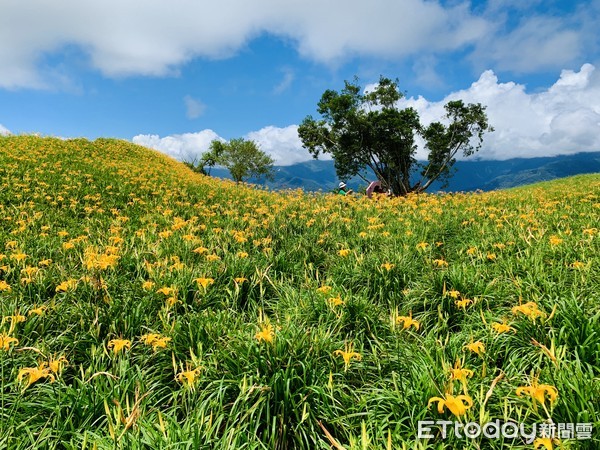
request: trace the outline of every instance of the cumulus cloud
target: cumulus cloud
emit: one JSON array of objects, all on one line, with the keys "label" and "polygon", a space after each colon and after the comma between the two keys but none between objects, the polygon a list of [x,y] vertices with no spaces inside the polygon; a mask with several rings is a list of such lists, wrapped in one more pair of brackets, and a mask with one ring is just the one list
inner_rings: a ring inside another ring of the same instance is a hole
[{"label": "cumulus cloud", "polygon": [[264,152],[268,154],[275,160],[275,164],[284,166],[313,159],[307,150],[303,148],[298,133],[298,125],[291,125],[283,128],[268,126],[256,131],[251,132],[246,135],[247,139],[255,141]]},{"label": "cumulus cloud", "polygon": [[184,96],[184,102],[186,109],[186,117],[190,119],[195,119],[199,117],[205,112],[206,106],[200,101],[188,95]]},{"label": "cumulus cloud", "polygon": [[0,125],[0,135],[7,135],[11,134],[10,131],[1,124]]},{"label": "cumulus cloud", "polygon": [[[420,114],[423,122],[428,123],[442,119],[444,112],[443,105],[451,100],[462,99],[466,102],[475,103],[479,102],[487,106],[487,113],[490,122],[496,131],[485,136],[484,145],[477,155],[481,158],[500,160],[517,157],[549,156],[592,151],[600,151],[600,75],[592,64],[584,64],[579,71],[563,70],[558,80],[547,90],[535,93],[528,93],[524,85],[511,82],[501,83],[492,70],[486,71],[467,89],[451,93],[440,102],[431,102],[422,97],[402,99],[400,103],[401,107],[413,106]],[[418,156],[424,158],[425,152],[421,149]]]},{"label": "cumulus cloud", "polygon": [[[277,165],[289,165],[312,159],[311,155],[303,148],[297,132],[298,125],[291,125],[283,128],[268,126],[256,131],[249,132],[244,138],[255,141],[260,149],[272,157]],[[134,143],[158,150],[180,161],[192,161],[200,158],[201,154],[208,150],[211,141],[215,139],[224,140],[212,130],[207,129],[202,131],[161,137],[157,135],[137,135],[131,139]]]},{"label": "cumulus cloud", "polygon": [[[461,99],[467,103],[481,103],[486,105],[489,121],[496,131],[485,135],[483,148],[476,155],[479,159],[502,160],[512,158],[550,156],[583,152],[600,151],[600,75],[592,64],[584,64],[579,71],[563,70],[558,80],[547,90],[535,93],[528,93],[524,85],[511,82],[500,82],[492,70],[486,70],[469,88],[452,93],[437,103],[420,96],[401,99],[398,106],[402,108],[413,107],[418,111],[424,124],[444,120],[444,106],[448,101]],[[298,138],[298,124],[285,127],[268,126],[243,136],[254,141],[275,160],[276,165],[289,165],[313,159]],[[199,132],[161,137],[154,135],[138,135],[133,138],[133,142],[161,151],[179,160],[190,161],[204,153],[213,139],[221,139],[213,130],[204,130]],[[427,157],[421,141],[417,156],[420,160]],[[374,85],[367,85],[366,90],[373,89]],[[327,154],[320,159],[330,158]]]},{"label": "cumulus cloud", "polygon": [[40,75],[40,65],[49,61],[46,57],[56,56],[65,46],[78,49],[92,67],[111,77],[138,75],[162,76],[176,73],[179,66],[195,57],[220,58],[231,56],[250,40],[261,34],[275,35],[295,44],[300,53],[310,59],[327,63],[349,56],[362,55],[386,57],[399,57],[427,51],[449,51],[475,43],[487,33],[489,21],[472,13],[466,3],[447,6],[425,0],[405,0],[401,2],[352,0],[327,2],[316,0],[259,0],[252,2],[240,0],[225,0],[209,3],[192,0],[177,0],[175,4],[158,0],[133,1],[107,0],[100,2],[83,2],[79,0],[61,0],[59,4],[42,0],[30,0],[26,2],[3,2],[0,22],[0,88],[43,87],[49,82]]},{"label": "cumulus cloud", "polygon": [[168,155],[180,161],[192,162],[199,159],[202,154],[207,151],[212,141],[216,139],[222,139],[213,130],[207,129],[199,132],[172,135],[161,138],[160,136],[144,134],[133,136],[132,141],[136,144],[155,149]]}]

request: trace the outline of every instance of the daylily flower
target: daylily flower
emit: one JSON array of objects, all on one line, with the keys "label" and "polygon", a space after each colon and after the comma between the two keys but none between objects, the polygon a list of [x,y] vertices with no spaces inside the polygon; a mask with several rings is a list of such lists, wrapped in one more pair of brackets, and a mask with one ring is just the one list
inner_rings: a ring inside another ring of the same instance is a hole
[{"label": "daylily flower", "polygon": [[466,307],[474,302],[473,301],[473,300],[465,298],[466,299],[456,300],[455,302],[456,306],[466,311]]},{"label": "daylily flower", "polygon": [[197,377],[200,373],[202,368],[198,367],[191,370],[182,371],[176,375],[176,380],[184,385],[193,389]]},{"label": "daylily flower", "polygon": [[155,333],[152,333],[141,336],[142,342],[147,345],[152,346],[153,350],[155,351],[160,348],[166,348],[167,344],[171,341],[171,337],[164,337],[159,334]]},{"label": "daylily flower", "polygon": [[547,397],[550,404],[554,403],[558,396],[558,392],[556,388],[550,385],[542,384],[538,384],[536,376],[534,377],[530,385],[531,386],[521,386],[516,389],[516,395],[520,397],[524,395],[528,395],[532,398],[533,402],[534,409],[537,410],[537,402],[541,403],[544,407]]},{"label": "daylily flower", "polygon": [[468,350],[479,355],[480,357],[484,352],[485,354],[485,348],[484,344],[480,341],[476,341],[468,344],[463,347]]},{"label": "daylily flower", "polygon": [[30,315],[34,314],[39,316],[44,315],[45,311],[47,308],[47,307],[43,305],[36,308],[32,308],[32,309],[28,311],[28,315]]},{"label": "daylily flower", "polygon": [[353,343],[347,344],[346,342],[345,346],[345,350],[337,350],[333,352],[334,357],[335,356],[339,355],[343,358],[345,366],[345,370],[346,372],[350,364],[351,359],[353,358],[359,361],[362,359],[361,354],[353,351]]},{"label": "daylily flower", "polygon": [[328,303],[333,307],[340,306],[338,305],[342,305],[345,303],[344,300],[342,300],[341,296],[338,295],[337,297],[332,297],[328,299]]},{"label": "daylily flower", "polygon": [[47,363],[43,362],[38,367],[28,368],[24,368],[20,369],[17,378],[17,382],[21,382],[24,377],[28,377],[27,383],[23,389],[24,391],[31,385],[39,380],[43,378],[49,378],[51,382],[55,381],[55,377],[52,373],[51,369],[48,367]]},{"label": "daylily flower", "polygon": [[124,349],[130,349],[131,345],[131,341],[127,339],[114,339],[110,341],[109,340],[107,348],[110,349],[108,350],[112,349],[115,355],[116,355]]},{"label": "daylily flower", "polygon": [[514,328],[507,324],[506,320],[502,320],[504,321],[501,323],[494,323],[491,325],[495,332],[499,334],[510,332],[517,332]]},{"label": "daylily flower", "polygon": [[49,369],[53,372],[53,373],[58,374],[61,372],[63,367],[68,364],[66,357],[62,356],[58,357],[60,358],[55,359],[51,358],[48,364]]},{"label": "daylily flower", "polygon": [[205,289],[210,285],[214,283],[214,279],[212,278],[206,278],[203,277],[195,279],[195,280],[197,284],[202,286]]},{"label": "daylily flower", "polygon": [[450,375],[451,380],[457,380],[462,382],[466,382],[468,377],[473,377],[473,371],[471,370],[462,368],[460,360],[457,359],[455,363],[454,367],[449,369]]},{"label": "daylily flower", "polygon": [[255,337],[259,342],[264,341],[270,343],[272,343],[275,335],[273,327],[270,323],[262,323],[260,331],[255,334]]},{"label": "daylily flower", "polygon": [[433,397],[428,401],[428,406],[434,402],[438,402],[438,411],[441,415],[444,411],[444,407],[448,408],[452,414],[458,417],[466,414],[467,410],[474,404],[470,396],[466,395],[462,395],[454,396],[448,393],[443,398],[437,397]]},{"label": "daylily flower", "polygon": [[395,264],[388,263],[386,262],[380,266],[388,271],[392,270],[395,266]]},{"label": "daylily flower", "polygon": [[513,307],[511,312],[516,315],[517,313],[521,313],[525,315],[531,319],[535,322],[537,317],[543,317],[546,315],[543,311],[539,310],[538,305],[532,301],[525,304]]},{"label": "daylily flower", "polygon": [[403,323],[403,329],[407,329],[411,327],[412,326],[418,331],[420,327],[420,323],[412,318],[412,313],[409,313],[409,316],[399,316],[395,319],[397,324]]},{"label": "daylily flower", "polygon": [[553,450],[554,448],[554,443],[559,443],[561,442],[557,439],[549,437],[541,437],[535,439],[533,445],[534,445],[534,449],[537,449],[543,446],[545,450]]},{"label": "daylily flower", "polygon": [[2,280],[0,280],[0,292],[5,291],[9,292],[11,291],[11,287],[10,286],[6,281]]},{"label": "daylily flower", "polygon": [[338,255],[342,257],[345,257],[349,255],[350,251],[349,249],[342,249],[338,251]]},{"label": "daylily flower", "polygon": [[10,349],[11,344],[17,345],[19,341],[17,339],[6,334],[0,334],[0,349],[6,351]]}]

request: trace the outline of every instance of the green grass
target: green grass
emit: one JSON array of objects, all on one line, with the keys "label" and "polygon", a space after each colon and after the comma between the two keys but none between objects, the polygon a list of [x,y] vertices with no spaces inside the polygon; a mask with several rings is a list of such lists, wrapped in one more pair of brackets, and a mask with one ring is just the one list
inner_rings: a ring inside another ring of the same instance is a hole
[{"label": "green grass", "polygon": [[[560,440],[562,448],[597,448],[600,444],[600,219],[600,175],[586,175],[503,191],[478,194],[426,195],[380,200],[290,192],[274,193],[201,176],[161,154],[117,140],[66,140],[21,136],[0,138],[0,395],[0,448],[19,449],[180,449],[373,449],[534,448],[520,439],[416,439],[419,420],[495,421],[525,423],[591,423],[591,440]],[[473,403],[458,419],[446,408],[441,415],[430,398],[466,394]],[[533,383],[547,386],[543,405],[516,391]],[[514,308],[533,301],[541,313],[534,321]],[[473,373],[464,383],[450,378],[456,362]],[[23,368],[40,368],[46,376],[31,384]],[[255,337],[269,323],[273,326],[272,342]],[[145,341],[149,333],[167,338],[155,349]],[[479,356],[464,347],[479,340],[486,350]],[[346,365],[339,352],[350,347],[357,353]],[[114,339],[126,339],[131,344],[115,354]],[[510,328],[505,334],[494,331],[493,324],[505,321]],[[401,317],[410,317],[420,325],[405,328]],[[68,361],[52,371],[48,365],[62,357]],[[193,372],[188,383],[182,372]],[[550,402],[551,388],[559,395]]]}]

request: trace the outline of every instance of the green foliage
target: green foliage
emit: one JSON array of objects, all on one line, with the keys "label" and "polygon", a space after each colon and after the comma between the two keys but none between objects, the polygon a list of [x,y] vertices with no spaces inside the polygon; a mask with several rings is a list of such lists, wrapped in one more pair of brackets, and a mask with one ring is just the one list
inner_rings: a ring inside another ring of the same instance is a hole
[{"label": "green foliage", "polygon": [[254,141],[246,140],[242,138],[237,138],[225,143],[219,140],[212,140],[209,151],[202,156],[202,165],[211,167],[215,165],[220,165],[228,169],[234,181],[240,182],[251,177],[273,179],[273,159],[264,152],[260,150]]},{"label": "green foliage", "polygon": [[[485,109],[481,104],[465,104],[459,100],[450,102],[445,106],[447,125],[437,121],[424,128],[417,112],[414,108],[399,109],[397,103],[403,96],[398,87],[398,82],[381,76],[377,86],[369,93],[362,93],[356,79],[353,83],[345,82],[345,86],[339,93],[329,89],[323,94],[317,109],[322,119],[315,119],[308,115],[300,126],[298,132],[304,146],[316,158],[322,153],[328,153],[333,156],[338,177],[343,179],[358,175],[367,167],[372,170],[380,181],[396,195],[405,195],[411,192],[423,192],[436,180],[447,181],[457,153],[462,150],[463,156],[470,156],[480,148],[484,133],[493,130],[488,124]],[[414,182],[413,177],[417,175],[416,140],[418,136],[422,137],[428,150],[428,163],[422,168],[420,180]]]},{"label": "green foliage", "polygon": [[[562,439],[562,448],[593,449],[600,447],[600,293],[600,176],[583,176],[511,190],[478,194],[418,195],[374,200],[297,192],[269,193],[240,184],[201,176],[161,154],[121,141],[104,139],[93,141],[0,136],[0,362],[0,448],[15,449],[348,449],[534,449],[520,439],[417,438],[418,420],[455,420],[448,408],[442,413],[428,400],[450,393],[468,395],[474,403],[459,421],[537,423],[592,423],[591,440]],[[559,397],[542,405],[516,390],[537,383],[555,388]],[[65,365],[29,385],[23,370],[42,367],[63,357]],[[462,382],[453,378],[451,370],[457,363],[473,373]],[[464,347],[477,341],[486,348],[480,355]],[[153,347],[147,338],[152,334],[169,340]],[[532,317],[523,306],[532,301],[540,314]],[[128,340],[130,344],[115,352],[115,339]],[[505,321],[509,329],[499,333],[494,326]]]}]

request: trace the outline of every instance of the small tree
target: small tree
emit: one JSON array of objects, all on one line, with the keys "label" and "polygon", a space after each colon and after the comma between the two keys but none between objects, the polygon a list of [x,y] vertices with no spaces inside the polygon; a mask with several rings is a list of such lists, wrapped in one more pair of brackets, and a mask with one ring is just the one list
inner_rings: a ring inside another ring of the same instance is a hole
[{"label": "small tree", "polygon": [[273,166],[274,160],[259,148],[254,141],[246,140],[242,138],[233,139],[227,143],[217,140],[213,140],[210,145],[209,151],[202,155],[201,162],[203,167],[211,167],[215,165],[219,165],[228,169],[234,181],[239,182],[251,177],[273,179]]},{"label": "small tree", "polygon": [[[342,179],[358,175],[368,167],[372,170],[385,187],[390,188],[395,195],[405,195],[411,192],[422,192],[436,180],[441,180],[446,186],[457,152],[462,151],[465,158],[480,149],[485,131],[494,131],[488,124],[485,107],[480,104],[465,104],[460,100],[452,101],[445,105],[447,124],[436,122],[424,128],[416,110],[412,108],[399,109],[397,103],[403,96],[398,87],[398,82],[381,77],[376,88],[369,93],[361,93],[362,89],[355,83],[345,82],[345,88],[340,92],[326,90],[318,104],[318,112],[322,117],[319,121],[308,115],[297,130],[304,146],[316,158],[322,153],[330,153],[333,157],[338,177]],[[414,157],[417,147],[416,136],[422,137],[429,152],[427,164],[419,164]]]}]

